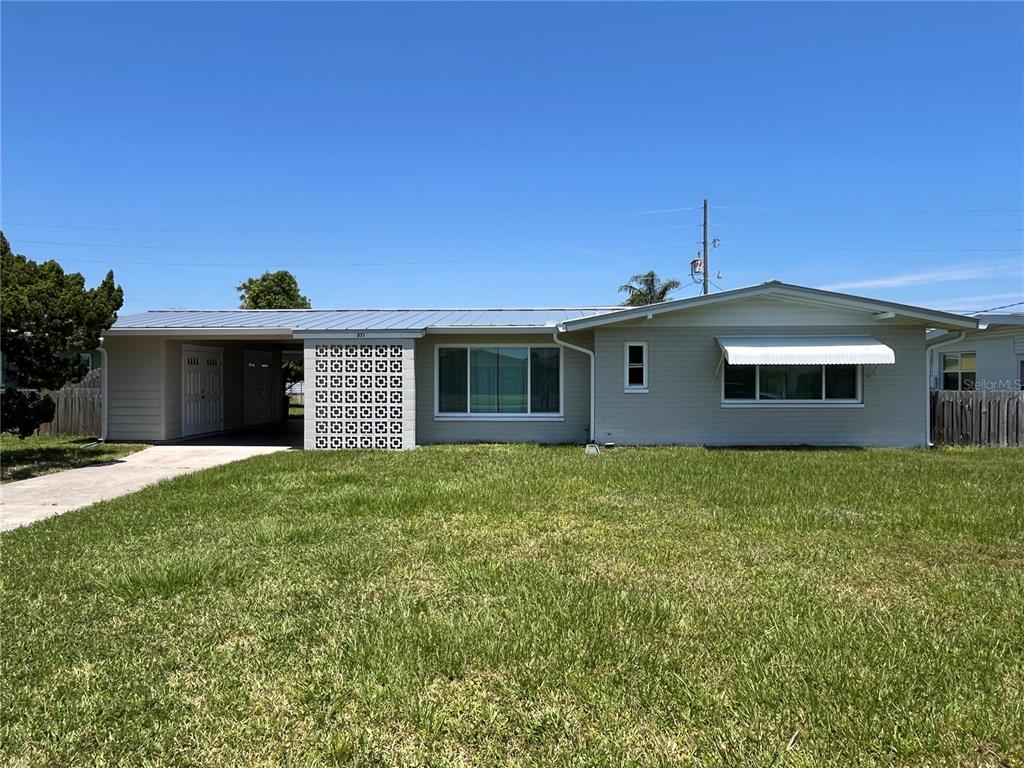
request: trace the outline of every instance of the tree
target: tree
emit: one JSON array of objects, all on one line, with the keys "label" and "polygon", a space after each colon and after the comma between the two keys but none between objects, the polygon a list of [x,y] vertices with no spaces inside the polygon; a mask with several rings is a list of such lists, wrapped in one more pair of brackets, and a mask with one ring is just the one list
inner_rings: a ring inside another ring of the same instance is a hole
[{"label": "tree", "polygon": [[632,275],[628,283],[619,287],[619,292],[625,292],[629,294],[627,298],[623,303],[624,306],[642,306],[666,301],[670,293],[678,289],[681,285],[680,281],[672,279],[662,282],[654,271],[643,274]]},{"label": "tree", "polygon": [[55,406],[51,398],[39,391],[57,389],[68,383],[80,380],[87,372],[87,367],[71,352],[92,350],[98,346],[101,334],[114,323],[123,301],[123,291],[114,281],[113,272],[109,271],[97,287],[87,290],[84,277],[79,273],[65,273],[56,260],[38,263],[12,251],[6,237],[0,231],[0,269],[4,287],[0,295],[0,348],[3,354],[4,387],[0,396],[0,416],[3,431],[14,432],[25,437],[53,418]]},{"label": "tree", "polygon": [[274,272],[265,272],[261,277],[250,277],[237,286],[240,296],[240,307],[244,309],[309,309],[311,306],[308,298],[300,294],[297,280],[288,270],[282,270]]}]

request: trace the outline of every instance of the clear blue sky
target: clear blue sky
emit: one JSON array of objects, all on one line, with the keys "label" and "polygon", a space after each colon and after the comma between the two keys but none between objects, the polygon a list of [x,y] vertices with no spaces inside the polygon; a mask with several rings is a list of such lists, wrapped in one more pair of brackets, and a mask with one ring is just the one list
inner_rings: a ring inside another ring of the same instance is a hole
[{"label": "clear blue sky", "polygon": [[952,309],[976,310],[1024,299],[1024,154],[1024,4],[519,4],[45,4],[5,2],[2,7],[2,221],[15,250],[40,260],[50,257],[96,281],[111,266],[126,290],[125,313],[160,307],[233,307],[239,280],[269,268],[290,268],[315,306],[549,306],[617,303],[616,287],[632,273],[650,270],[685,279],[699,239],[699,211],[649,212],[691,207],[709,197],[718,286],[731,289],[773,278]]}]

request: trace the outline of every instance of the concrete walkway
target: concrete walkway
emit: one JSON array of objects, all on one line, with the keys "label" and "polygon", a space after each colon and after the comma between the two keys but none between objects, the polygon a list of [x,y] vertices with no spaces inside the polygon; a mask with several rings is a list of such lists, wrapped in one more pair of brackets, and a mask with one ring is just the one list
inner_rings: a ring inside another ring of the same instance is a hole
[{"label": "concrete walkway", "polygon": [[150,447],[110,464],[83,467],[0,485],[0,531],[9,530],[101,501],[125,495],[162,480],[258,455],[287,450],[284,445],[210,445],[183,444]]}]

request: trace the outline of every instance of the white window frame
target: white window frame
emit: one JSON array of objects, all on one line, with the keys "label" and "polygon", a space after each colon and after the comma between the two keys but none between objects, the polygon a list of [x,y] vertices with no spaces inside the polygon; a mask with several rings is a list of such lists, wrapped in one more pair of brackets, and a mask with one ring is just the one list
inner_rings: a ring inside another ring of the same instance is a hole
[{"label": "white window frame", "polygon": [[822,370],[821,377],[821,385],[822,397],[818,399],[810,399],[764,400],[760,399],[760,365],[746,366],[755,368],[755,399],[725,398],[725,374],[726,366],[723,361],[720,379],[720,396],[722,408],[864,408],[863,391],[863,378],[864,364],[856,364],[856,397],[852,399],[825,399],[825,370],[827,366],[823,364],[819,366]]},{"label": "white window frame", "polygon": [[[540,422],[544,421],[557,422],[564,421],[564,394],[565,378],[564,371],[565,355],[562,347],[552,343],[438,343],[434,347],[434,421],[463,421],[484,422],[489,421],[512,422],[519,421]],[[468,411],[471,403],[471,350],[475,348],[498,348],[559,349],[559,409],[557,413],[550,412],[532,413],[532,394],[530,387],[532,380],[532,356],[527,352],[527,413],[473,413]],[[439,412],[439,352],[441,348],[467,350],[467,413]]]},{"label": "white window frame", "polygon": [[[624,393],[631,394],[643,394],[649,392],[649,366],[648,343],[645,341],[628,341],[624,343],[623,352]],[[643,385],[630,385],[629,380],[630,363],[629,362],[629,348],[636,346],[643,347]]]},{"label": "white window frame", "polygon": [[[977,386],[977,352],[974,350],[964,350],[966,351],[948,352],[944,352],[940,353],[939,389],[943,391],[972,391],[963,389],[963,375],[965,372],[962,366],[962,357],[964,354],[973,355],[975,360],[975,371],[966,371],[966,373],[974,373],[975,377],[975,389]],[[956,390],[946,390],[944,385],[947,372],[945,368],[945,358],[953,356],[957,356],[957,375],[958,386]]]}]

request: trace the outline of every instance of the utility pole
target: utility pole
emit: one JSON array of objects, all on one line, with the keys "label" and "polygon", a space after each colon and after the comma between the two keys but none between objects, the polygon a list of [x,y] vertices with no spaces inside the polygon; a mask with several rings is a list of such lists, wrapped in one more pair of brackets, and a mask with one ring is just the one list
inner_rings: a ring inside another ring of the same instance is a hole
[{"label": "utility pole", "polygon": [[702,265],[703,269],[703,289],[702,293],[706,296],[709,292],[709,276],[708,253],[708,199],[703,199],[703,261]]}]

